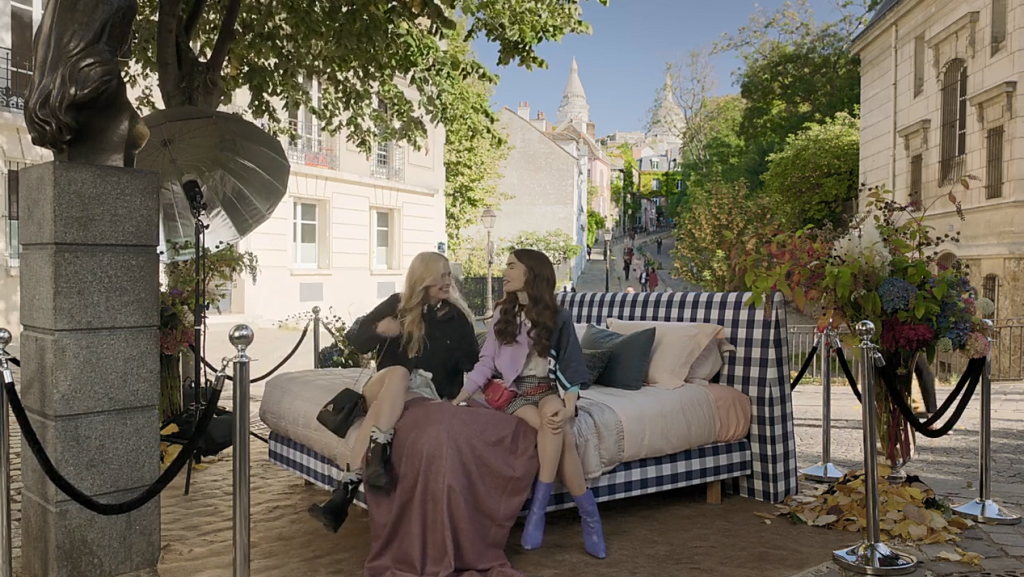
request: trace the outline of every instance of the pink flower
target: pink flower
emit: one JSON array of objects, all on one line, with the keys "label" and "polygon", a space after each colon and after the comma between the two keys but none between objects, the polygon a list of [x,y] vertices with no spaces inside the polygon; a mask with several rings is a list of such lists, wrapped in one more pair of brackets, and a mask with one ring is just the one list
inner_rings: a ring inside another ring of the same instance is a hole
[{"label": "pink flower", "polygon": [[965,346],[965,353],[971,358],[982,358],[988,356],[990,349],[990,344],[988,340],[983,334],[976,332],[972,332],[968,337]]}]

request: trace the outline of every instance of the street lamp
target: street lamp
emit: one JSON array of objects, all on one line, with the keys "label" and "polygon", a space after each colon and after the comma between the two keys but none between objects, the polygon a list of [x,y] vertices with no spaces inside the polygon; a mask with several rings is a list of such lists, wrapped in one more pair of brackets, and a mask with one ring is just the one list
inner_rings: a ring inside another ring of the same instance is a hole
[{"label": "street lamp", "polygon": [[605,243],[605,252],[606,274],[605,293],[610,292],[610,242],[614,234],[610,226],[603,231],[603,236]]},{"label": "street lamp", "polygon": [[491,238],[492,230],[495,224],[497,213],[491,208],[486,208],[482,214],[482,220],[487,236],[486,254],[487,260],[486,298],[487,308],[488,315],[493,311],[492,270],[494,254],[494,247]]}]

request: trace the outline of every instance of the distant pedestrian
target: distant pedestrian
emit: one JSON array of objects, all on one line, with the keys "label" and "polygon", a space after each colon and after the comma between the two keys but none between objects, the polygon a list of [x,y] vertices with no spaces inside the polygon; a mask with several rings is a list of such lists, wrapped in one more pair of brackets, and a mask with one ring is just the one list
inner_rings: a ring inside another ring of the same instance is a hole
[{"label": "distant pedestrian", "polygon": [[644,269],[639,273],[638,280],[640,284],[640,288],[641,292],[648,292],[648,285],[649,275],[648,270]]},{"label": "distant pedestrian", "polygon": [[657,255],[658,254],[659,256],[662,252],[663,239],[659,238],[656,242]]},{"label": "distant pedestrian", "polygon": [[587,260],[588,262],[591,260],[592,248],[590,244],[588,243],[586,247]]},{"label": "distant pedestrian", "polygon": [[631,267],[631,263],[629,261],[625,261],[623,265],[623,269],[625,277],[625,280],[628,281]]},{"label": "distant pedestrian", "polygon": [[656,269],[652,268],[649,274],[648,283],[651,292],[655,292],[659,284],[659,280]]}]

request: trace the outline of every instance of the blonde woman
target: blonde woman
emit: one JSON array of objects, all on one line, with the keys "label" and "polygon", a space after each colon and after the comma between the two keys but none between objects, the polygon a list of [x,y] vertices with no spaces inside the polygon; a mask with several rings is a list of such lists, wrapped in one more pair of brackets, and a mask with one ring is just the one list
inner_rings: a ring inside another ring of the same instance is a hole
[{"label": "blonde woman", "polygon": [[361,354],[374,352],[378,370],[361,391],[369,410],[355,437],[346,473],[329,501],[322,505],[312,505],[308,512],[329,530],[336,532],[344,522],[360,482],[370,490],[388,492],[393,488],[390,457],[394,428],[402,413],[406,401],[417,396],[440,400],[454,399],[462,389],[464,374],[472,370],[478,360],[479,352],[471,313],[453,285],[450,265],[447,257],[435,252],[425,252],[416,256],[410,265],[403,292],[394,294],[361,319],[349,343]]}]

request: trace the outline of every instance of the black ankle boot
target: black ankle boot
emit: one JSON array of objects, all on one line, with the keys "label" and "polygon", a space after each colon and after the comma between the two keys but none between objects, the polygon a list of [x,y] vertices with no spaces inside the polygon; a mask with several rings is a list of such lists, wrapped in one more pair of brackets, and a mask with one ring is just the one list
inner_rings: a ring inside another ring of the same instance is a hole
[{"label": "black ankle boot", "polygon": [[393,488],[393,476],[391,470],[391,455],[394,430],[381,431],[376,427],[371,427],[370,442],[366,460],[365,475],[365,485],[372,490],[383,492],[390,492]]},{"label": "black ankle boot", "polygon": [[362,481],[362,476],[358,473],[345,473],[344,477],[332,494],[331,498],[322,505],[316,504],[311,505],[308,510],[309,515],[322,523],[327,530],[336,533],[347,519],[349,509],[355,498],[358,488]]}]

